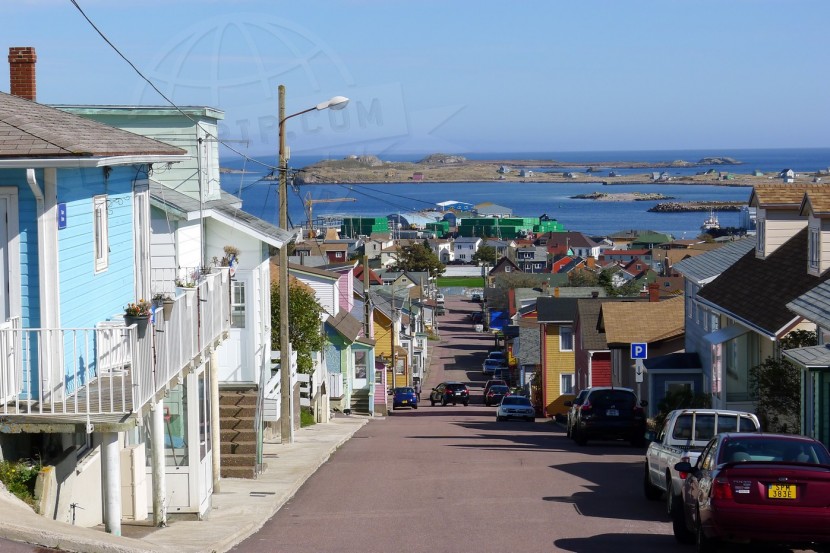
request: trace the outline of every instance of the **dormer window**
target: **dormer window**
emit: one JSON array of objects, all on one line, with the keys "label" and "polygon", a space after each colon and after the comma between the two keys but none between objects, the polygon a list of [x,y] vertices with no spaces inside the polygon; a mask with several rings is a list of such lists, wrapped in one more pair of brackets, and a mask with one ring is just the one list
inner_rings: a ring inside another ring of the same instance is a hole
[{"label": "dormer window", "polygon": [[764,256],[765,236],[765,220],[760,218],[756,219],[756,233],[757,237],[756,252],[759,256]]},{"label": "dormer window", "polygon": [[810,228],[809,233],[809,268],[811,269],[818,270],[820,262],[820,243],[819,230],[814,228]]}]

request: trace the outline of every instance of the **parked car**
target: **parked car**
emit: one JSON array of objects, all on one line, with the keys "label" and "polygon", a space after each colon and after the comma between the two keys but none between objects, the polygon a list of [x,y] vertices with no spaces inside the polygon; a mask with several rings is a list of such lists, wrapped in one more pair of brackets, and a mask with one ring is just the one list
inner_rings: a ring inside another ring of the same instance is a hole
[{"label": "parked car", "polygon": [[488,359],[495,359],[503,361],[506,365],[507,360],[504,352],[500,350],[492,350],[488,352]]},{"label": "parked car", "polygon": [[683,487],[683,524],[674,528],[675,538],[682,543],[698,543],[698,551],[713,551],[721,541],[782,544],[787,547],[826,550],[830,545],[830,453],[821,442],[805,436],[757,433],[722,433],[714,437],[705,447],[695,465],[685,461],[675,464],[675,470],[687,474]]},{"label": "parked car", "polygon": [[511,376],[511,372],[509,368],[502,366],[496,368],[493,372],[492,377],[494,379],[500,379],[510,383],[512,379]]},{"label": "parked car", "polygon": [[471,301],[477,303],[481,303],[482,299],[481,294],[477,293],[475,293],[471,295]]},{"label": "parked car", "polygon": [[487,359],[482,363],[482,368],[483,374],[488,375],[492,375],[497,368],[504,368],[504,362],[500,360],[494,359]]},{"label": "parked car", "polygon": [[570,409],[567,412],[566,432],[567,436],[573,438],[573,424],[576,417],[576,411],[582,404],[585,398],[591,389],[587,388],[580,391],[573,401],[567,401],[563,404]]},{"label": "parked car", "polygon": [[454,405],[460,402],[466,407],[469,403],[469,392],[467,386],[461,382],[450,381],[439,384],[436,388],[433,388],[430,397],[430,402],[433,407],[437,402],[444,406],[450,403]]},{"label": "parked car", "polygon": [[418,409],[418,399],[414,387],[395,387],[393,393],[393,411],[399,407],[410,407],[414,409]]},{"label": "parked car", "polygon": [[760,424],[756,416],[750,412],[710,409],[680,409],[669,412],[659,433],[648,432],[647,436],[651,442],[645,455],[644,478],[644,494],[648,500],[657,500],[665,495],[667,512],[675,525],[683,524],[681,499],[683,476],[673,468],[678,462],[685,461],[695,464],[701,451],[716,434],[727,432],[760,432]]},{"label": "parked car", "polygon": [[500,379],[491,379],[486,382],[483,393],[485,398],[490,388],[495,385],[502,385],[507,386],[507,381]]},{"label": "parked car", "polygon": [[517,395],[505,395],[499,405],[496,414],[496,421],[503,421],[512,418],[519,418],[532,423],[535,419],[535,410],[531,403],[530,399],[526,397]]},{"label": "parked car", "polygon": [[445,303],[445,299],[444,294],[440,293],[439,293],[437,294],[436,295],[436,302],[438,305],[442,305]]},{"label": "parked car", "polygon": [[507,385],[493,385],[484,393],[484,400],[485,406],[498,405],[504,397],[509,394],[509,389]]},{"label": "parked car", "polygon": [[645,444],[646,415],[643,409],[648,403],[644,401],[638,402],[634,391],[628,388],[592,387],[577,411],[571,434],[578,445],[585,445],[589,439],[603,438],[608,439],[624,439],[630,441],[632,445],[639,447]]},{"label": "parked car", "polygon": [[471,322],[474,324],[481,324],[483,319],[483,313],[479,311],[471,313]]}]

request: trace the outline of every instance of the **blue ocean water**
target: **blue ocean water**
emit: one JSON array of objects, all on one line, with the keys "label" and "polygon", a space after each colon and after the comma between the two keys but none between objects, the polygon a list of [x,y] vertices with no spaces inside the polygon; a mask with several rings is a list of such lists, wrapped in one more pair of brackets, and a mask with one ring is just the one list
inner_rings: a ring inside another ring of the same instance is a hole
[{"label": "blue ocean water", "polygon": [[[751,188],[701,185],[660,185],[646,184],[603,186],[597,183],[510,183],[494,181],[488,182],[396,184],[310,185],[289,187],[289,222],[300,225],[306,221],[302,200],[309,193],[313,199],[352,198],[356,200],[314,204],[314,215],[384,216],[398,213],[402,215],[434,208],[436,203],[451,200],[479,203],[490,202],[511,208],[516,216],[538,216],[545,214],[561,222],[566,229],[580,231],[592,235],[602,235],[628,229],[650,229],[671,234],[677,238],[698,236],[706,213],[647,213],[648,208],[659,202],[603,202],[570,199],[574,195],[598,191],[617,193],[630,192],[658,192],[680,201],[747,201]],[[797,171],[814,171],[830,167],[830,149],[781,149],[774,150],[666,151],[644,152],[555,152],[487,153],[465,154],[469,159],[524,159],[598,162],[605,161],[697,161],[703,157],[726,156],[742,161],[743,165],[720,167],[736,173],[749,173],[756,169],[768,172],[791,168]],[[256,172],[222,175],[222,188],[242,197],[244,210],[276,225],[278,209],[276,180],[262,180],[268,169],[236,159],[222,159],[222,166]],[[721,226],[738,226],[738,213],[722,211],[719,216]],[[319,161],[321,157],[297,156],[292,159],[292,167],[300,167]],[[396,161],[416,161],[424,155],[395,156]],[[262,161],[273,165],[271,158]],[[638,174],[648,169],[636,169]],[[693,172],[705,169],[696,167]]]}]

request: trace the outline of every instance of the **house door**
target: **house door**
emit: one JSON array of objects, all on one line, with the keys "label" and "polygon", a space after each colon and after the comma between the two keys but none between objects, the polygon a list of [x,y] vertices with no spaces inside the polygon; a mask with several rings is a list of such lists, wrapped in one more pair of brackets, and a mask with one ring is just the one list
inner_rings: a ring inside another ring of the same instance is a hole
[{"label": "house door", "polygon": [[231,326],[228,337],[217,350],[219,362],[219,383],[249,383],[258,382],[258,373],[252,350],[252,337],[251,333],[253,310],[252,303],[257,299],[253,293],[252,278],[252,273],[248,272],[237,271],[235,276],[231,283]]},{"label": "house door", "polygon": [[17,189],[9,187],[0,187],[0,323],[8,321],[11,317],[20,315],[20,276],[19,255],[14,254],[19,251],[18,214]]}]

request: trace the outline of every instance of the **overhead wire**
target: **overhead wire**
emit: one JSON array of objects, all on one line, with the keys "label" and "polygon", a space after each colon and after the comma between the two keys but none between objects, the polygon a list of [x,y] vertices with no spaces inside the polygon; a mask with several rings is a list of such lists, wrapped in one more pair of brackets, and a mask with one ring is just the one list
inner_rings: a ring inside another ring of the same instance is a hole
[{"label": "overhead wire", "polygon": [[144,81],[171,106],[177,110],[182,115],[193,123],[205,133],[207,137],[212,138],[232,152],[238,155],[247,161],[254,163],[278,172],[279,167],[270,165],[249,156],[239,151],[212,133],[191,117],[169,98],[126,57],[104,33],[98,27],[89,17],[80,6],[76,0],[69,0],[89,24],[98,34],[113,50],[120,57],[131,67],[140,78]]}]

